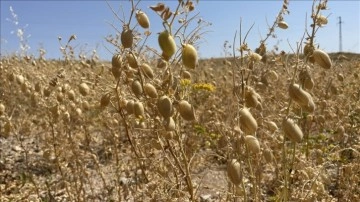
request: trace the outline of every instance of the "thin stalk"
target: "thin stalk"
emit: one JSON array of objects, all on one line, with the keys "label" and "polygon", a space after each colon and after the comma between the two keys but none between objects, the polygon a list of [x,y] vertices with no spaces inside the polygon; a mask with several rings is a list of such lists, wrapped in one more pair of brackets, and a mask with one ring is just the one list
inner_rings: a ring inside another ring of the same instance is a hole
[{"label": "thin stalk", "polygon": [[180,138],[180,134],[177,134],[180,148],[180,151],[183,157],[183,162],[185,166],[186,181],[188,188],[188,189],[190,196],[191,201],[196,201],[195,198],[193,186],[190,170],[190,162],[187,157],[185,152],[184,149],[182,142]]},{"label": "thin stalk", "polygon": [[287,162],[286,145],[286,139],[284,136],[283,143],[283,150],[282,154],[283,162],[283,167],[284,181],[285,179],[283,190],[283,194],[282,196],[284,200],[284,202],[288,201],[288,177],[287,166]]},{"label": "thin stalk", "polygon": [[[292,147],[292,157],[291,159],[289,169],[290,169],[289,171],[291,172],[288,172],[288,175],[290,175],[293,168],[293,167],[295,160],[296,146],[296,142],[293,142],[292,145],[293,149]],[[291,193],[291,189],[289,189],[289,196]]]}]

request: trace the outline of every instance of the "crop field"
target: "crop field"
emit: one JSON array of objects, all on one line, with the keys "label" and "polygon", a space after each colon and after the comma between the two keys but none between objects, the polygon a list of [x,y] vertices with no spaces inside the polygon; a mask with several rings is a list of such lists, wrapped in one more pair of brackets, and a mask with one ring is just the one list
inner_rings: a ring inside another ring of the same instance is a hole
[{"label": "crop field", "polygon": [[[239,34],[232,47],[224,50],[228,55],[223,58],[199,59],[194,45],[201,36],[203,25],[190,15],[196,3],[191,1],[180,1],[177,10],[171,11],[165,4],[159,3],[144,11],[136,11],[136,2],[130,1],[135,8],[131,12],[131,26],[125,22],[118,35],[107,38],[107,42],[118,48],[111,61],[103,61],[95,54],[91,57],[78,57],[72,46],[75,35],[59,40],[64,58],[60,60],[16,54],[1,57],[0,68],[0,201],[199,201],[203,202],[218,201],[360,201],[360,55],[351,53],[328,53],[315,45],[316,32],[328,21],[319,11],[325,10],[327,1],[314,1],[311,25],[301,44],[290,53],[267,48],[265,39],[256,47],[248,47],[246,40],[247,30]],[[164,24],[164,29],[158,36],[158,47],[148,47],[145,42],[150,33],[144,31],[150,24],[145,12],[158,12],[159,18],[151,21]],[[288,26],[284,18],[287,8],[288,1],[284,0],[268,36]],[[186,29],[191,22],[198,25],[189,33]],[[172,22],[182,20],[182,26],[175,26]],[[181,45],[176,38],[181,38]]]}]

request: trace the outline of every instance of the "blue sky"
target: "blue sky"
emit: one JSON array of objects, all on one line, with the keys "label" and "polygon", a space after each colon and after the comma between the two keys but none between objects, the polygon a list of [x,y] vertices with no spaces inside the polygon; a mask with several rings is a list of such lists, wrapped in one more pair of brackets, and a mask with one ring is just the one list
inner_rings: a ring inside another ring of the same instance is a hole
[{"label": "blue sky", "polygon": [[[78,53],[82,48],[89,56],[95,48],[101,59],[108,60],[113,56],[104,46],[113,52],[114,48],[104,40],[105,36],[117,33],[107,22],[113,23],[121,30],[121,24],[115,18],[105,1],[100,0],[96,1],[15,1],[1,0],[1,55],[7,55],[19,50],[19,40],[16,34],[17,28],[24,28],[24,35],[27,39],[30,48],[29,52],[38,57],[38,50],[41,46],[47,51],[46,58],[61,58],[60,47],[57,38],[61,35],[64,43],[73,33],[78,37],[73,43]],[[240,16],[243,22],[243,33],[254,23],[255,24],[247,40],[251,49],[255,49],[268,30],[267,22],[272,24],[283,2],[278,0],[258,1],[230,1],[200,0],[195,10],[204,21],[212,22],[211,26],[204,28],[208,31],[199,42],[199,56],[203,58],[224,56],[223,46],[225,39],[232,43],[235,31],[239,31]],[[317,33],[316,41],[320,47],[328,52],[337,52],[339,48],[339,35],[338,16],[342,16],[343,51],[360,53],[360,1],[333,1],[329,0],[328,6],[330,10],[323,11],[323,15],[329,15],[329,23]],[[289,25],[288,30],[276,29],[277,39],[268,39],[267,44],[269,50],[277,43],[280,50],[291,51],[288,41],[294,48],[304,33],[306,14],[309,26],[312,1],[306,0],[290,1],[289,8],[290,14],[285,16],[285,20]],[[150,28],[151,34],[148,45],[160,51],[157,43],[157,33],[163,30],[160,18],[148,7],[162,1],[145,1],[139,3],[139,8],[148,14],[151,23]],[[130,12],[130,1],[122,1],[108,1],[117,12],[122,4],[126,18]],[[10,5],[18,16],[18,26],[6,19],[11,19]],[[178,1],[163,1],[167,5],[174,11]]]}]

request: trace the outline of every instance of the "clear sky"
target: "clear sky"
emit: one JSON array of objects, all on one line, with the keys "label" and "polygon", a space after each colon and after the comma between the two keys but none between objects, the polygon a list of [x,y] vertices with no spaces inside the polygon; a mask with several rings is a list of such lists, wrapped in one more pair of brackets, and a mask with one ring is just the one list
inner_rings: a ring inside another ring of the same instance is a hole
[{"label": "clear sky", "polygon": [[[90,55],[92,50],[96,49],[101,59],[108,60],[113,56],[104,46],[114,52],[114,48],[109,43],[105,42],[104,37],[117,32],[106,22],[114,23],[121,30],[121,24],[115,18],[105,1],[101,0],[85,1],[17,1],[1,0],[1,55],[7,55],[19,50],[19,39],[16,34],[16,29],[23,28],[24,34],[30,47],[29,52],[38,57],[38,50],[41,46],[47,51],[46,58],[61,58],[60,47],[57,38],[61,35],[64,43],[73,33],[78,37],[71,44],[76,47],[75,51],[79,52],[81,48]],[[228,1],[200,0],[196,6],[194,14],[199,12],[202,19],[213,24],[204,30],[210,31],[202,37],[199,46],[199,56],[203,58],[224,56],[223,45],[225,40],[232,42],[236,30],[239,31],[240,16],[243,20],[243,33],[254,23],[255,24],[247,40],[251,49],[255,49],[268,30],[267,22],[272,24],[282,5],[282,1],[277,0],[259,1]],[[317,33],[316,42],[320,44],[320,48],[328,52],[337,52],[339,48],[339,32],[338,17],[342,16],[342,33],[343,51],[360,53],[360,1],[335,1],[329,0],[328,6],[330,10],[323,11],[323,15],[329,15],[329,23]],[[277,38],[267,40],[268,50],[277,43],[280,50],[290,51],[288,40],[293,48],[302,37],[305,27],[306,14],[309,26],[312,2],[308,0],[290,0],[289,8],[290,14],[285,16],[285,20],[289,25],[288,30],[276,29]],[[148,7],[159,2],[163,2],[174,11],[178,1],[149,1],[145,0],[139,3],[139,8],[148,14],[151,23],[150,28],[151,34],[148,45],[160,50],[157,44],[157,33],[163,30],[160,18]],[[121,11],[120,6],[122,6],[127,18],[130,12],[130,1],[124,0],[122,1],[108,1],[115,11]],[[10,10],[10,5],[17,15],[19,24],[15,25],[11,20],[12,16]]]}]

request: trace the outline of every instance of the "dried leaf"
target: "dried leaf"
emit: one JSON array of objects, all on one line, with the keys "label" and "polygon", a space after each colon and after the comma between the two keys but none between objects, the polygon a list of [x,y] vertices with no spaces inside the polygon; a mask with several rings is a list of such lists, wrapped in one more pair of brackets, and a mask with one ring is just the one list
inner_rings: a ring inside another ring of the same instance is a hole
[{"label": "dried leaf", "polygon": [[189,1],[186,3],[186,7],[187,7],[189,11],[193,11],[195,7],[193,4],[193,2]]},{"label": "dried leaf", "polygon": [[173,12],[171,12],[169,7],[167,7],[161,14],[161,18],[165,21],[169,19],[171,17],[172,13]]},{"label": "dried leaf", "polygon": [[165,8],[165,4],[161,3],[158,3],[158,4],[154,6],[150,6],[151,9],[156,12],[160,12],[164,10]]}]

